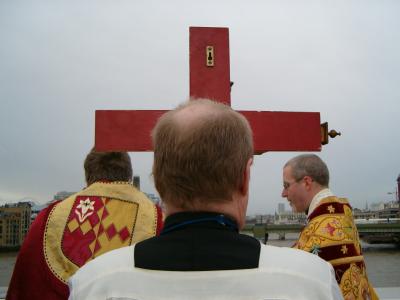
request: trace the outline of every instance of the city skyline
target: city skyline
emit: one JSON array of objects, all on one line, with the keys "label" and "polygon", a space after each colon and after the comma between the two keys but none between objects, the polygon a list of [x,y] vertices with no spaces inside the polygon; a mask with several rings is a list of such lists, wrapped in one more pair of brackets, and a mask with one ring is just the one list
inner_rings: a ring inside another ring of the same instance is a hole
[{"label": "city skyline", "polygon": [[[58,198],[63,195],[66,197],[73,194],[77,192],[65,191],[60,191],[54,194],[52,199],[42,202],[38,202],[34,201],[34,199],[27,197],[14,201],[0,203],[0,207],[7,205],[14,205],[18,203],[24,203],[28,202],[40,207],[42,209],[45,207],[44,204],[49,204],[55,200],[62,200],[65,198]],[[353,207],[353,209],[357,209],[363,211],[373,211],[381,208],[382,204],[387,204],[392,203],[398,200],[390,200],[386,201],[382,200],[381,201],[377,201],[370,203],[366,202],[364,207]],[[265,214],[274,214],[282,212],[293,212],[293,211],[289,203],[282,199],[283,202],[277,202],[277,205],[274,211],[265,212]],[[152,201],[156,203],[161,200],[157,193],[148,193],[145,191],[143,191]],[[248,212],[247,216],[254,216],[260,213],[255,212],[256,213],[249,214]]]}]

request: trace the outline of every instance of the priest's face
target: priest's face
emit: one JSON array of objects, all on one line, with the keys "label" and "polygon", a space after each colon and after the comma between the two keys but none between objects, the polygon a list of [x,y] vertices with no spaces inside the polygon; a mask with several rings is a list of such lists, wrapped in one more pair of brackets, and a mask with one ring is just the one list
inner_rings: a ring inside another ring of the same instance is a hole
[{"label": "priest's face", "polygon": [[310,200],[307,192],[306,185],[304,178],[297,180],[292,176],[292,166],[288,166],[283,169],[283,184],[282,197],[287,198],[290,205],[295,212],[305,212],[308,208]]}]

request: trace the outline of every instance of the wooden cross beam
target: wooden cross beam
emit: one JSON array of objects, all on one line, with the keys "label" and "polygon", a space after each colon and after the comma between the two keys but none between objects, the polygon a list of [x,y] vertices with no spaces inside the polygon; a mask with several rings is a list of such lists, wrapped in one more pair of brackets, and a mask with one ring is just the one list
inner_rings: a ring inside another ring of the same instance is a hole
[{"label": "wooden cross beam", "polygon": [[[225,103],[230,105],[229,36],[228,28],[190,27],[190,97],[197,98],[206,98]],[[321,135],[320,114],[316,112],[280,112],[258,111],[239,111],[247,118],[251,125],[254,136],[254,145],[255,153],[259,154],[269,151],[321,151]],[[167,111],[164,110],[97,110],[95,118],[95,148],[99,151],[152,151],[150,132],[161,115]]]}]

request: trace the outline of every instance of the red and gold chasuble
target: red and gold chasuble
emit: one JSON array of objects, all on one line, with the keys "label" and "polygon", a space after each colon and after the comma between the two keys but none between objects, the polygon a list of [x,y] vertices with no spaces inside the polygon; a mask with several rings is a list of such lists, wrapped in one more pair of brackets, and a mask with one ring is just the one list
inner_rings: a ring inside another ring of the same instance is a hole
[{"label": "red and gold chasuble", "polygon": [[135,243],[154,236],[161,231],[162,223],[162,215],[159,207],[155,205],[141,192],[132,185],[125,182],[97,182],[76,194],[43,210],[32,225],[18,256],[6,299],[67,299],[69,294],[67,283],[68,279],[83,265],[106,252]]},{"label": "red and gold chasuble", "polygon": [[368,280],[365,263],[362,254],[357,228],[355,225],[352,213],[352,208],[347,200],[331,196],[323,199],[312,213],[308,217],[308,223],[301,233],[299,238],[294,247],[317,255],[323,259],[331,263],[334,268],[337,281],[346,300],[378,299],[377,295]]},{"label": "red and gold chasuble", "polygon": [[58,205],[54,207],[49,216],[44,235],[44,249],[46,260],[55,276],[66,283],[69,277],[76,272],[78,268],[100,255],[111,250],[129,245],[156,235],[157,225],[157,210],[154,204],[142,193],[137,190],[129,183],[96,183],[71,198],[63,201]]}]

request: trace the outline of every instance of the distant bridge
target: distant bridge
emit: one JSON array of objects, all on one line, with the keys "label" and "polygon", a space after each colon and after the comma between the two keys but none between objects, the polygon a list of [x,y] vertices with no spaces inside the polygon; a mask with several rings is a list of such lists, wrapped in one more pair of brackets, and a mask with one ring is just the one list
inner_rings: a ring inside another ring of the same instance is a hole
[{"label": "distant bridge", "polygon": [[[360,237],[367,242],[374,243],[400,243],[400,222],[392,223],[378,223],[356,224]],[[285,233],[299,233],[305,226],[301,224],[260,224],[252,225],[248,224],[250,225],[246,225],[243,231],[252,232],[256,238],[265,238],[266,234],[274,233],[278,235],[280,239],[285,239]]]}]

